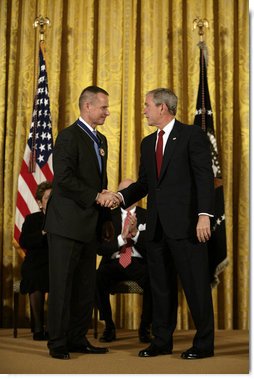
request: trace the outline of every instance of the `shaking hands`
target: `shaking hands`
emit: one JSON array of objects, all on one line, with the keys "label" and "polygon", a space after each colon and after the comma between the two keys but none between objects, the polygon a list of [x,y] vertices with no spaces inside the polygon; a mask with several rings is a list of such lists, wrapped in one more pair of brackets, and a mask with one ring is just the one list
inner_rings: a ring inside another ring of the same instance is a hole
[{"label": "shaking hands", "polygon": [[98,204],[101,206],[106,207],[113,209],[118,207],[122,201],[122,199],[120,195],[114,192],[107,190],[103,190],[102,192],[97,195],[96,202]]}]

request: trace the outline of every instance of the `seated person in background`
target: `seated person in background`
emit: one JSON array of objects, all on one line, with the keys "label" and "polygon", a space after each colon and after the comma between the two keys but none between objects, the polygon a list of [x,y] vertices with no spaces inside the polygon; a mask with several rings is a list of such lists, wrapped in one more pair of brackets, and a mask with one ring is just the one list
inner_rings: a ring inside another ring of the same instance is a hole
[{"label": "seated person in background", "polygon": [[26,255],[21,268],[21,277],[20,292],[23,294],[29,294],[31,314],[31,320],[33,327],[33,340],[47,340],[47,334],[44,329],[44,311],[45,295],[49,290],[49,274],[48,251],[47,235],[42,229],[47,202],[51,192],[52,186],[51,182],[45,181],[38,185],[35,197],[41,211],[30,214],[26,217],[22,227],[22,231],[20,236],[19,243],[22,248],[26,250]]},{"label": "seated person in background", "polygon": [[[103,256],[97,271],[97,280],[96,301],[99,311],[101,320],[105,320],[105,329],[103,335],[99,338],[100,342],[110,342],[116,339],[115,325],[112,319],[112,312],[110,302],[110,287],[118,282],[126,280],[132,280],[137,282],[144,290],[143,297],[143,304],[140,327],[139,328],[139,337],[140,341],[145,343],[151,341],[150,329],[152,318],[152,303],[148,273],[147,265],[145,259],[145,232],[146,210],[137,206],[134,204],[125,210],[121,208],[112,209],[112,222],[115,230],[114,237],[110,242],[105,240],[100,244],[98,254]],[[119,183],[119,190],[123,189],[129,186],[134,181],[127,179]],[[131,257],[127,258],[129,249]]]}]

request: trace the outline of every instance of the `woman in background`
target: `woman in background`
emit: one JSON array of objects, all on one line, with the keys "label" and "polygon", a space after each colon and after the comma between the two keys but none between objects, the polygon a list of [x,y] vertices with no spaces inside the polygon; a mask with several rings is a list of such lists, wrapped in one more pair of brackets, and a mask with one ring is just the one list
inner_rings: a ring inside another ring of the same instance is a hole
[{"label": "woman in background", "polygon": [[45,295],[49,290],[49,274],[48,251],[47,235],[43,229],[44,218],[47,202],[52,189],[52,183],[47,181],[46,181],[39,184],[35,196],[40,209],[40,211],[28,215],[25,219],[19,241],[21,247],[26,250],[26,255],[21,268],[21,278],[20,290],[22,294],[29,294],[31,314],[31,321],[34,340],[47,340],[47,334],[44,327],[44,311]]}]

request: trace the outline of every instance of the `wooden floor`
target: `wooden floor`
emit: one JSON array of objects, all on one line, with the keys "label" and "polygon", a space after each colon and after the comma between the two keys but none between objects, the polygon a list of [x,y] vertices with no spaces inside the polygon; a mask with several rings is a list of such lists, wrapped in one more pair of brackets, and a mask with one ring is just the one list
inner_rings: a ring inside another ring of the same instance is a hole
[{"label": "wooden floor", "polygon": [[[138,339],[137,331],[130,331],[121,329],[117,331],[117,340],[111,343],[105,345],[110,348],[109,353],[101,355],[84,355],[76,353],[71,353],[71,360],[63,361],[51,358],[48,354],[46,342],[42,341],[33,341],[31,333],[29,329],[20,329],[18,332],[18,338],[13,338],[12,329],[0,329],[0,374],[205,374],[249,374],[249,335],[247,331],[216,331],[216,348],[215,357],[192,361],[184,360],[180,358],[180,353],[190,347],[194,331],[176,331],[174,339],[174,350],[172,355],[154,357],[150,358],[142,358],[138,357],[138,352],[148,345],[141,344]],[[88,335],[88,338],[91,343],[98,346],[106,346],[94,339],[91,330]]]}]

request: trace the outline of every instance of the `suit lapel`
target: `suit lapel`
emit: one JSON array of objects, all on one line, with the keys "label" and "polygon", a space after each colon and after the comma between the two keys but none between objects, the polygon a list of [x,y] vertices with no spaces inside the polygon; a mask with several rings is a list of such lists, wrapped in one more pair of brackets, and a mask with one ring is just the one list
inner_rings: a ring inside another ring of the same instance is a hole
[{"label": "suit lapel", "polygon": [[181,129],[177,120],[176,120],[173,128],[168,138],[165,148],[164,152],[162,165],[160,174],[159,181],[161,180],[168,166],[173,155],[177,145],[180,141]]},{"label": "suit lapel", "polygon": [[79,133],[81,137],[84,141],[86,144],[97,167],[99,174],[101,175],[97,156],[95,151],[94,144],[93,140],[89,137],[89,135],[78,126],[78,124],[77,123],[77,127],[79,131]]},{"label": "suit lapel", "polygon": [[[103,152],[101,156],[102,166],[102,174],[103,176],[106,175],[106,170],[107,154],[107,146],[105,142],[105,138],[97,129],[97,135],[99,138],[101,142],[101,149],[102,149],[104,153]],[[99,165],[98,166],[99,168]]]},{"label": "suit lapel", "polygon": [[[151,135],[151,137],[149,151],[153,151],[154,152],[153,157],[153,159],[151,159],[152,171],[156,179],[154,180],[157,180],[157,172],[156,157],[155,148],[157,136],[157,131]],[[150,160],[149,157],[148,159]]]},{"label": "suit lapel", "polygon": [[113,223],[115,226],[115,234],[116,238],[120,233],[121,235],[122,225],[121,210],[120,208],[116,208],[116,209],[112,211],[112,219]]}]

